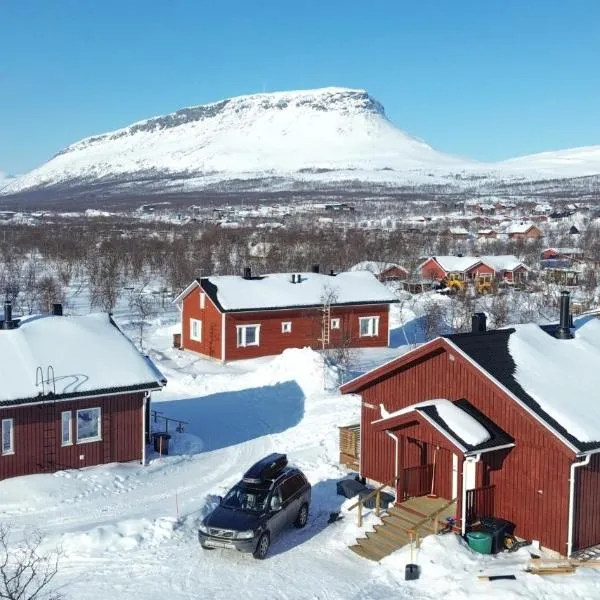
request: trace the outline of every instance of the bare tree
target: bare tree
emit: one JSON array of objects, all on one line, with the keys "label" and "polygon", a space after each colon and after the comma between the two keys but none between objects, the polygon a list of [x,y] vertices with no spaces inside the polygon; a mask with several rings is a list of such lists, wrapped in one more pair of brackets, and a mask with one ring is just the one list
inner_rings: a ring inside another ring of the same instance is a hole
[{"label": "bare tree", "polygon": [[50,590],[50,585],[57,573],[61,550],[44,552],[41,547],[43,538],[39,531],[35,531],[27,536],[21,544],[13,548],[9,546],[10,527],[4,524],[0,524],[0,600],[59,600],[62,596]]},{"label": "bare tree", "polygon": [[154,299],[149,294],[145,285],[132,289],[129,295],[129,307],[132,312],[133,319],[132,324],[136,327],[137,339],[141,351],[144,352],[144,341],[146,330],[149,325],[149,319],[156,314],[156,307]]}]

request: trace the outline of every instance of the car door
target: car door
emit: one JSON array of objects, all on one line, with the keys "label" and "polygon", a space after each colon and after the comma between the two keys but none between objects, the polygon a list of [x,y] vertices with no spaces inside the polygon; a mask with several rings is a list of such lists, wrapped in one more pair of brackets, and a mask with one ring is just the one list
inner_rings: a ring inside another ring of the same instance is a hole
[{"label": "car door", "polygon": [[286,521],[288,524],[292,524],[296,518],[301,505],[302,495],[301,496],[302,480],[298,475],[293,475],[282,483],[282,499],[287,515]]},{"label": "car door", "polygon": [[[269,510],[268,527],[272,537],[277,537],[282,530],[287,526],[287,513],[283,504],[282,489],[282,484],[278,484],[274,489],[269,499],[268,512]],[[281,508],[280,510],[273,510],[273,500],[278,498]]]}]

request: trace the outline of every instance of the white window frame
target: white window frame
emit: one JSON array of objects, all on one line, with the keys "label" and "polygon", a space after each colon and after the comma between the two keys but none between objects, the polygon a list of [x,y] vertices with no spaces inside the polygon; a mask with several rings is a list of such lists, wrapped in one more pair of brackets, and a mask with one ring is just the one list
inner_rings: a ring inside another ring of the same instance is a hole
[{"label": "white window frame", "polygon": [[339,318],[332,318],[330,324],[330,329],[333,330],[339,330],[341,325],[341,319]]},{"label": "white window frame", "polygon": [[[260,324],[248,324],[246,325],[236,325],[236,334],[237,348],[241,347],[260,346]],[[247,343],[247,337],[246,332],[248,328],[256,328],[256,335],[255,342],[251,343]]]},{"label": "white window frame", "polygon": [[[1,427],[2,427],[0,434],[1,440],[1,455],[5,456],[14,454],[14,418],[8,418],[6,419],[2,419]],[[5,424],[9,425],[8,426],[9,448],[5,450]]]},{"label": "white window frame", "polygon": [[283,321],[281,324],[281,332],[284,333],[291,333],[292,331],[292,322],[290,321]]},{"label": "white window frame", "polygon": [[[61,414],[61,446],[69,446],[73,444],[73,420],[72,411],[63,411]],[[68,419],[68,439],[65,439],[65,432],[64,428],[65,422],[65,417],[69,418]]]},{"label": "white window frame", "polygon": [[205,309],[205,304],[206,296],[205,292],[200,292],[200,309]]},{"label": "white window frame", "polygon": [[[202,320],[190,318],[190,339],[198,342],[202,342]],[[194,334],[194,325],[197,325],[198,327],[199,334]]]},{"label": "white window frame", "polygon": [[[89,443],[99,441],[102,439],[102,411],[100,407],[89,407],[91,408],[79,409],[76,412],[76,428],[77,444]],[[88,411],[93,411],[91,410],[98,411],[99,414],[98,419],[98,433],[96,436],[87,438],[80,438],[79,433],[79,414]]]},{"label": "white window frame", "polygon": [[[379,333],[379,316],[370,316],[366,317],[359,317],[359,337],[377,337]],[[368,330],[367,334],[362,332],[362,326],[363,322],[369,322]]]}]

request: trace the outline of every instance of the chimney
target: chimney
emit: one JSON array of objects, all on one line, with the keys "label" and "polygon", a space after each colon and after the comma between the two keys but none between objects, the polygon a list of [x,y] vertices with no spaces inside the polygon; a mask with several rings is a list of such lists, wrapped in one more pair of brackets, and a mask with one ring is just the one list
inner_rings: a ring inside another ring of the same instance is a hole
[{"label": "chimney", "polygon": [[62,316],[63,314],[63,308],[61,303],[54,303],[52,307],[52,314],[55,316]]},{"label": "chimney", "polygon": [[250,279],[252,278],[251,269],[250,267],[245,267],[243,273],[244,273],[243,278],[246,279]]},{"label": "chimney", "polygon": [[558,339],[571,339],[573,336],[570,330],[571,323],[570,310],[570,295],[569,291],[562,291],[560,299],[560,321],[559,326],[554,335]]},{"label": "chimney", "polygon": [[4,307],[4,320],[2,326],[3,329],[12,329],[12,304],[10,300],[5,300]]},{"label": "chimney", "polygon": [[320,268],[319,264],[315,264],[313,265],[312,266],[312,272],[318,274],[320,272]]},{"label": "chimney", "polygon": [[331,269],[329,275],[331,276],[335,276],[335,272],[334,269]]},{"label": "chimney", "polygon": [[296,275],[297,274],[293,273],[291,275],[291,281],[294,285],[296,282]]},{"label": "chimney", "polygon": [[479,312],[472,315],[472,334],[478,334],[486,332],[486,316],[483,312]]}]

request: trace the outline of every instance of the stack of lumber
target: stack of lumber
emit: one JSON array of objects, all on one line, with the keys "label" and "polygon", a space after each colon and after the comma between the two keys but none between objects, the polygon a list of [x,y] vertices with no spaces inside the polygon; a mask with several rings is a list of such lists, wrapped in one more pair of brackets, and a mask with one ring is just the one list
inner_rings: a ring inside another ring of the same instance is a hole
[{"label": "stack of lumber", "polygon": [[573,574],[578,567],[593,567],[600,568],[600,561],[588,561],[563,558],[556,559],[544,558],[534,558],[529,561],[526,572],[539,575],[556,575]]}]

